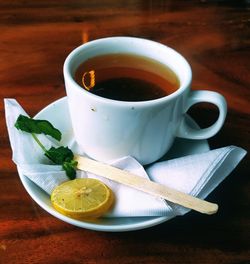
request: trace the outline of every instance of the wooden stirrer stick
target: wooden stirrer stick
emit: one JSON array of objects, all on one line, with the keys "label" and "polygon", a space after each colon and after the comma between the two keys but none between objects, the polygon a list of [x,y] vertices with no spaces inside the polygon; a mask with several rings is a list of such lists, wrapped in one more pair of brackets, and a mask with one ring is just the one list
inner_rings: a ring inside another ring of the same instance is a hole
[{"label": "wooden stirrer stick", "polygon": [[99,162],[85,157],[79,156],[75,156],[75,159],[78,163],[77,168],[81,170],[89,172],[106,178],[117,182],[158,197],[165,199],[169,201],[205,214],[212,214],[216,213],[218,209],[218,205],[214,203],[211,203],[184,193],[168,187],[164,185],[159,184],[144,178],[133,174],[127,171],[116,168],[110,165]]}]

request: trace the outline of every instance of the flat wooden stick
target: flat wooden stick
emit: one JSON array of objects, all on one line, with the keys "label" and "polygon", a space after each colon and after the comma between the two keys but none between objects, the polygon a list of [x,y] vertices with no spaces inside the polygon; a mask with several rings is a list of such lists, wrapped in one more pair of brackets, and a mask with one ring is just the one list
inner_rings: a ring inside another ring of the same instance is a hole
[{"label": "flat wooden stick", "polygon": [[79,156],[75,156],[75,159],[78,163],[77,168],[81,170],[85,171],[104,177],[117,182],[158,197],[165,199],[169,201],[205,214],[212,214],[216,213],[218,209],[218,205],[213,203],[208,202],[203,200],[184,193],[160,184],[154,182],[139,176],[133,174],[127,171],[116,168],[107,164],[102,163],[85,157]]}]

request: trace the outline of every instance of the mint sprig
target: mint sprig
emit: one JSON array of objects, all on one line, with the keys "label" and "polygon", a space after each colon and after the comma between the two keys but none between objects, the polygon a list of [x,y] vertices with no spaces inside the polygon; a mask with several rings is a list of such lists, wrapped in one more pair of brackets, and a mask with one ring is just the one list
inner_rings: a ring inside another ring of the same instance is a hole
[{"label": "mint sprig", "polygon": [[36,120],[20,114],[16,121],[15,126],[16,128],[29,133],[42,134],[48,135],[52,137],[58,141],[60,141],[62,136],[61,132],[52,125],[49,121],[45,120]]},{"label": "mint sprig", "polygon": [[74,155],[72,151],[67,147],[61,146],[56,148],[52,146],[50,149],[46,149],[45,147],[35,134],[44,134],[50,136],[60,142],[62,136],[61,132],[52,125],[49,121],[45,120],[41,120],[33,119],[23,115],[19,115],[15,123],[15,127],[20,130],[30,133],[34,139],[44,152],[45,156],[53,162],[58,165],[62,165],[62,167],[65,171],[67,176],[71,179],[74,179],[76,176],[77,161],[74,160]]}]

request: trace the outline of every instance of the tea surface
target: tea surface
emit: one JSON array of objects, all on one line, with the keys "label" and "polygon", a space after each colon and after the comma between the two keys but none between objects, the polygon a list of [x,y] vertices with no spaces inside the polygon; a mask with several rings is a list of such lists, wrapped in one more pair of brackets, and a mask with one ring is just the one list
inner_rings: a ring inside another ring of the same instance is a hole
[{"label": "tea surface", "polygon": [[130,54],[111,54],[107,55],[99,56],[90,59],[82,63],[77,69],[75,73],[75,80],[80,86],[92,93],[110,99],[124,101],[144,101],[156,99],[169,95],[179,88],[179,81],[175,73],[166,66],[154,60],[142,56],[138,56]]}]

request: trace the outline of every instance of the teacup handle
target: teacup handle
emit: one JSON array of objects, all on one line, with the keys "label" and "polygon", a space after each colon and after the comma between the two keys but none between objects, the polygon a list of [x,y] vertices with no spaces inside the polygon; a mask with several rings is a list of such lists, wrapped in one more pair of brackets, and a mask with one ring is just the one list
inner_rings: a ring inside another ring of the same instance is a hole
[{"label": "teacup handle", "polygon": [[184,116],[181,122],[177,132],[177,137],[185,138],[190,139],[206,139],[211,137],[215,135],[221,128],[225,120],[227,112],[227,104],[225,98],[220,94],[216,92],[210,91],[201,90],[199,91],[191,91],[189,95],[185,109],[185,112],[187,112],[189,108],[193,106],[195,104],[203,102],[211,103],[217,106],[219,110],[219,116],[216,122],[207,128],[201,129],[195,129],[189,126],[186,121]]}]

